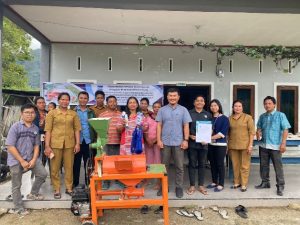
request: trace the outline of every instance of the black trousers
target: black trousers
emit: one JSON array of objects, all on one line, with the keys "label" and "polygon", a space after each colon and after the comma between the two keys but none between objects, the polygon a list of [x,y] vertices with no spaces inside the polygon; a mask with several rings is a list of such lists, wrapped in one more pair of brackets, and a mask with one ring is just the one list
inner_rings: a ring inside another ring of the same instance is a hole
[{"label": "black trousers", "polygon": [[76,187],[79,183],[80,174],[81,164],[82,159],[83,159],[84,165],[85,183],[87,184],[86,170],[87,162],[88,158],[90,157],[89,148],[89,144],[86,144],[84,140],[83,141],[81,145],[80,143],[80,150],[77,154],[76,153],[74,158],[73,173],[73,186]]},{"label": "black trousers", "polygon": [[188,168],[189,174],[190,186],[195,186],[195,182],[196,172],[198,173],[198,185],[200,186],[204,186],[205,172],[205,163],[207,155],[208,150],[205,148],[195,148],[191,147],[188,149],[188,153],[189,163]]},{"label": "black trousers", "polygon": [[212,178],[212,182],[219,185],[224,187],[225,170],[225,166],[224,161],[226,154],[227,146],[219,146],[209,145],[208,150],[208,160],[210,161]]},{"label": "black trousers", "polygon": [[263,148],[264,147],[259,147],[260,165],[260,175],[263,183],[264,182],[268,182],[270,181],[269,177],[270,167],[270,158],[272,161],[276,176],[276,180],[277,186],[284,186],[285,184],[283,169],[282,160],[282,155],[279,150],[275,150]]}]

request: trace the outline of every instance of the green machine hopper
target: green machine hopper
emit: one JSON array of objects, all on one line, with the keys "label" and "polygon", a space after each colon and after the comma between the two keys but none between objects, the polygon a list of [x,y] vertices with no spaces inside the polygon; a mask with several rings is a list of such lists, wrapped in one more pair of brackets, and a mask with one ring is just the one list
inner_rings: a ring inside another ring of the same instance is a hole
[{"label": "green machine hopper", "polygon": [[93,118],[88,120],[89,123],[96,132],[97,134],[97,140],[95,143],[91,143],[90,146],[92,148],[97,150],[97,155],[95,156],[102,156],[104,153],[103,148],[107,142],[107,134],[110,121],[111,118],[107,117],[103,118]]}]

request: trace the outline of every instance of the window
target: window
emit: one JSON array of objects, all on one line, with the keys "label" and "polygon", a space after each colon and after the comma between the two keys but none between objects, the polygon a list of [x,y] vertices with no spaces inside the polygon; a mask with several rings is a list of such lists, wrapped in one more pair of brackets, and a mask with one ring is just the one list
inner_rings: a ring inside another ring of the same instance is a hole
[{"label": "window", "polygon": [[291,132],[295,134],[298,132],[298,86],[277,86],[277,109],[282,112],[286,114],[287,118],[290,123],[291,127],[288,132]]},{"label": "window", "polygon": [[139,58],[138,62],[139,66],[139,72],[143,72],[143,58]]},{"label": "window", "polygon": [[201,59],[199,59],[199,73],[202,73],[203,71],[203,60]]},{"label": "window", "polygon": [[112,57],[108,57],[108,71],[112,71]]},{"label": "window", "polygon": [[291,74],[292,74],[292,60],[288,60],[288,73]]},{"label": "window", "polygon": [[263,73],[263,60],[259,60],[259,74]]},{"label": "window", "polygon": [[233,71],[233,61],[231,58],[229,61],[229,72],[232,73]]},{"label": "window", "polygon": [[77,71],[81,71],[81,56],[77,56]]},{"label": "window", "polygon": [[234,85],[233,88],[233,101],[236,100],[241,100],[243,103],[243,111],[248,114],[250,114],[253,118],[254,120],[255,114],[255,86],[253,85]]},{"label": "window", "polygon": [[171,58],[169,58],[169,72],[173,72],[173,59]]}]

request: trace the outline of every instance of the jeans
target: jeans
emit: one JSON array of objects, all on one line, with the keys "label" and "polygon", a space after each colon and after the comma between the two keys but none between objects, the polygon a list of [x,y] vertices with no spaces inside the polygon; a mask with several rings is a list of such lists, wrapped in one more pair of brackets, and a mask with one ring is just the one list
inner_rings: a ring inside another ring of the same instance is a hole
[{"label": "jeans", "polygon": [[165,145],[162,151],[162,163],[165,164],[168,173],[169,175],[169,166],[171,157],[172,155],[174,160],[175,166],[175,171],[176,175],[175,182],[176,187],[182,188],[183,187],[184,171],[184,150],[181,149],[180,146],[167,146]]},{"label": "jeans", "polygon": [[260,165],[260,177],[261,175],[262,182],[268,182],[270,181],[269,177],[270,165],[270,158],[272,161],[276,176],[276,180],[277,186],[284,186],[285,184],[283,169],[282,160],[282,155],[279,150],[275,150],[263,148],[264,147],[259,147]]},{"label": "jeans", "polygon": [[225,170],[225,166],[224,161],[226,154],[227,146],[219,146],[209,145],[208,150],[208,160],[210,161],[212,178],[212,182],[219,185],[224,187]]},{"label": "jeans", "polygon": [[[22,177],[24,170],[20,163],[16,165],[10,167],[12,183],[12,193],[13,201],[15,209],[19,209],[24,208],[20,188],[21,190],[22,181]],[[38,159],[36,162],[35,166],[31,169],[32,171],[35,175],[35,179],[33,185],[32,184],[31,194],[35,195],[38,194],[41,186],[44,183],[47,176],[47,172],[41,161]]]},{"label": "jeans", "polygon": [[188,164],[189,171],[188,169],[189,173],[190,186],[195,186],[195,182],[196,170],[198,173],[198,184],[199,186],[203,186],[204,185],[205,171],[205,163],[207,155],[208,150],[204,148],[189,148],[188,150],[189,166]]}]

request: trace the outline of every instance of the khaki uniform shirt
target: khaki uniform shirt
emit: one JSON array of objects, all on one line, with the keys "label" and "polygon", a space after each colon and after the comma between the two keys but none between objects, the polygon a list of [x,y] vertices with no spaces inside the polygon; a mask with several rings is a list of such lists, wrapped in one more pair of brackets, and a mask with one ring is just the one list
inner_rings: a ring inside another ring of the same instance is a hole
[{"label": "khaki uniform shirt", "polygon": [[229,149],[242,150],[248,149],[249,143],[249,138],[250,134],[255,135],[255,131],[254,122],[251,116],[247,114],[243,113],[238,119],[234,119],[233,116],[230,116],[229,119],[230,124],[228,142],[228,147]]},{"label": "khaki uniform shirt", "polygon": [[92,106],[89,108],[94,111],[96,118],[100,116],[99,115],[105,111],[106,110],[106,106],[99,107],[96,105]]},{"label": "khaki uniform shirt", "polygon": [[45,131],[48,132],[47,131],[51,132],[50,148],[55,148],[59,149],[68,148],[73,148],[75,145],[75,131],[79,131],[81,130],[81,126],[79,118],[76,112],[72,110],[68,109],[65,114],[62,113],[60,109],[56,109],[49,112],[46,117]]}]

